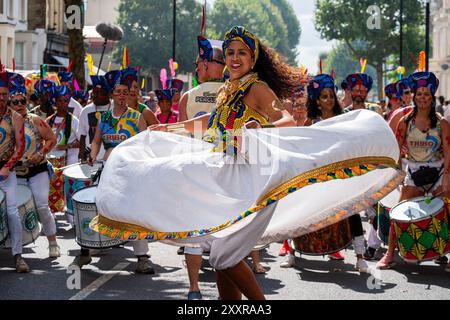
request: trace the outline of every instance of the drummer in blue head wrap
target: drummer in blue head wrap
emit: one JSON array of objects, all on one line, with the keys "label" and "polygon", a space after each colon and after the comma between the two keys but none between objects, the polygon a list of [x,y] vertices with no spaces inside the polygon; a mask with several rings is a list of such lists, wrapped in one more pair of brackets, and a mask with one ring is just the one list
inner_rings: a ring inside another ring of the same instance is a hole
[{"label": "drummer in blue head wrap", "polygon": [[140,89],[138,83],[138,71],[136,68],[128,67],[125,69],[121,70],[121,82],[127,85],[130,89],[129,94],[127,98],[127,103],[128,107],[137,111],[141,113],[143,116],[147,125],[148,126],[159,123],[155,115],[145,104],[141,103],[141,94]]},{"label": "drummer in blue head wrap", "polygon": [[371,76],[367,74],[361,73],[347,75],[346,82],[351,93],[352,101],[352,105],[343,110],[345,112],[349,112],[354,110],[363,109],[374,111],[383,116],[383,111],[379,105],[370,103],[366,103],[366,101],[368,94],[371,90],[373,85],[373,80]]},{"label": "drummer in blue head wrap", "polygon": [[57,73],[61,84],[67,87],[69,91],[71,98],[69,102],[69,112],[73,113],[74,116],[79,117],[83,107],[76,99],[76,93],[74,85],[75,78],[72,72],[64,71],[62,71]]},{"label": "drummer in blue head wrap", "polygon": [[25,147],[24,154],[14,167],[18,184],[28,186],[31,190],[42,227],[42,232],[47,238],[49,245],[49,258],[56,258],[60,256],[60,248],[57,243],[56,234],[56,227],[55,220],[49,209],[48,200],[50,183],[46,156],[56,143],[56,138],[52,131],[39,116],[27,112],[27,105],[25,81],[21,75],[17,74],[10,78],[10,107],[24,118]]},{"label": "drummer in blue head wrap", "polygon": [[30,112],[35,114],[39,116],[44,120],[46,119],[54,113],[55,97],[55,84],[48,80],[38,80],[34,85],[34,93],[38,96],[39,100],[39,105],[31,110]]},{"label": "drummer in blue head wrap", "polygon": [[[416,72],[408,77],[409,85],[414,95],[412,112],[402,117],[396,132],[397,141],[399,146],[405,146],[406,160],[406,176],[401,190],[399,202],[428,195],[449,197],[450,191],[450,123],[436,112],[436,95],[439,85],[439,80],[433,72]],[[390,228],[388,252],[377,264],[377,268],[383,269],[390,268],[394,262],[393,255],[397,244],[393,228]],[[426,256],[439,259],[439,251],[429,247],[425,247],[423,252],[401,248],[403,256],[407,254],[411,260],[421,261]],[[401,158],[398,164],[403,165]],[[446,268],[450,270],[450,263]]]},{"label": "drummer in blue head wrap", "polygon": [[[91,75],[91,79],[93,87],[91,95],[92,102],[83,108],[79,118],[78,135],[80,143],[80,150],[79,157],[81,160],[86,161],[90,152],[90,148],[94,137],[96,128],[101,115],[105,112],[110,109],[111,105],[109,90],[109,86],[105,76],[99,75]],[[104,149],[101,149],[100,153],[100,157],[103,157],[104,153]]]},{"label": "drummer in blue head wrap", "polygon": [[2,138],[0,142],[0,188],[4,193],[5,198],[14,200],[9,202],[4,206],[7,208],[2,208],[7,215],[7,222],[9,227],[11,242],[11,250],[14,261],[16,272],[23,273],[31,271],[29,267],[22,256],[22,225],[16,203],[14,199],[16,199],[16,177],[13,168],[23,155],[25,149],[24,122],[22,116],[7,106],[10,98],[10,79],[19,76],[6,71],[0,63],[0,130]]},{"label": "drummer in blue head wrap", "polygon": [[73,114],[69,112],[69,104],[71,96],[68,86],[62,85],[55,87],[55,92],[56,112],[46,120],[47,122],[54,132],[57,139],[55,150],[62,150],[67,152],[67,158],[66,163],[69,165],[78,162],[78,153],[79,143],[76,134],[78,126],[78,119]]}]

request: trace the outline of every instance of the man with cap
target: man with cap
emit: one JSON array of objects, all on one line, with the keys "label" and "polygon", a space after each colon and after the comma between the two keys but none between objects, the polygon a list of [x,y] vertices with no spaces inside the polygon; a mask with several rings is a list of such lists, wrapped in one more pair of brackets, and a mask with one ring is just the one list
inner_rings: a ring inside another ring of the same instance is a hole
[{"label": "man with cap", "polygon": [[[99,120],[102,114],[112,108],[112,101],[110,100],[108,84],[105,77],[93,75],[91,79],[93,85],[92,94],[92,102],[83,109],[80,114],[78,129],[77,135],[80,143],[79,154],[79,159],[86,161],[89,156],[91,144],[94,138],[96,128]],[[105,150],[101,145],[98,157],[103,158]]]},{"label": "man with cap", "polygon": [[356,73],[347,76],[346,82],[351,93],[352,103],[350,106],[344,109],[344,113],[349,112],[354,110],[363,109],[374,111],[383,116],[383,112],[380,106],[376,105],[377,104],[366,103],[366,100],[371,89],[373,85],[373,79],[369,75],[362,73]]},{"label": "man with cap", "polygon": [[70,96],[68,107],[69,112],[73,114],[75,117],[79,118],[81,112],[83,108],[79,102],[72,97],[75,96],[75,92],[73,83],[74,79],[74,76],[72,72],[62,71],[57,73],[60,80],[61,85],[65,86],[68,88]]},{"label": "man with cap", "polygon": [[38,80],[34,86],[34,94],[38,97],[39,105],[32,109],[30,112],[37,115],[42,119],[45,120],[55,112],[53,108],[54,104],[55,90],[55,84],[48,80]]},{"label": "man with cap", "polygon": [[183,94],[179,106],[179,122],[189,120],[202,115],[210,113],[215,105],[218,91],[223,84],[223,70],[225,65],[220,41],[215,46],[212,41],[201,36],[198,36],[198,43],[199,53],[195,64],[197,77],[200,84],[198,86]]},{"label": "man with cap", "polygon": [[[22,225],[17,206],[16,197],[17,178],[14,169],[14,165],[22,158],[25,148],[24,121],[21,115],[7,107],[10,98],[9,85],[9,80],[15,74],[0,70],[0,115],[1,119],[0,126],[0,130],[3,132],[0,144],[0,189],[4,192],[6,196],[8,224],[11,241],[12,254],[14,258],[16,271],[20,273],[29,272],[30,268],[22,257]],[[0,66],[1,70],[4,67]]]}]

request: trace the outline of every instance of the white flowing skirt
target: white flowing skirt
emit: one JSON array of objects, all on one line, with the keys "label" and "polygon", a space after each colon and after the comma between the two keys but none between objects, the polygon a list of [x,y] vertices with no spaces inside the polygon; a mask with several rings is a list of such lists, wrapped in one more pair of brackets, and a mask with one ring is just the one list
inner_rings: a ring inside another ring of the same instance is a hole
[{"label": "white flowing skirt", "polygon": [[395,166],[400,153],[395,137],[383,118],[371,111],[359,110],[318,123],[311,127],[303,127],[243,130],[242,149],[236,158],[211,151],[212,145],[203,141],[168,133],[146,131],[122,143],[113,150],[104,168],[98,188],[96,203],[100,215],[90,223],[93,229],[107,236],[127,240],[163,240],[174,245],[200,245],[211,252],[209,261],[217,270],[233,266],[245,257],[257,243],[264,244],[298,236],[317,230],[342,220],[371,206],[393,190],[404,179],[404,173]]}]

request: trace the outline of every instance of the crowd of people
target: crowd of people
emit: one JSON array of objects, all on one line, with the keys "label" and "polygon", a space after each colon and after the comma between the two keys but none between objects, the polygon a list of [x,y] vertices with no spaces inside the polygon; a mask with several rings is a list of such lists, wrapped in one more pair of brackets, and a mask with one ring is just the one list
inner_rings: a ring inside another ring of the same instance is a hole
[{"label": "crowd of people", "polygon": [[[0,188],[6,196],[9,233],[16,271],[21,273],[31,271],[22,254],[22,229],[16,202],[16,185],[27,184],[32,191],[40,222],[49,244],[49,257],[55,258],[60,256],[54,213],[64,211],[64,192],[58,183],[57,164],[48,165],[49,160],[63,158],[64,166],[84,162],[92,165],[99,160],[109,164],[109,158],[117,155],[123,142],[144,132],[175,132],[186,137],[199,137],[215,146],[213,150],[219,153],[238,152],[240,146],[239,139],[228,136],[227,131],[244,127],[248,129],[261,129],[277,127],[313,127],[359,110],[370,110],[386,121],[397,141],[400,154],[398,161],[406,175],[398,202],[426,195],[450,196],[450,130],[448,122],[450,111],[444,97],[435,98],[440,82],[433,73],[420,71],[385,87],[385,95],[389,100],[387,106],[366,102],[374,82],[369,75],[362,73],[349,74],[339,88],[329,74],[307,75],[299,68],[291,67],[272,49],[260,42],[258,38],[243,27],[234,27],[227,33],[221,47],[202,36],[198,37],[198,53],[195,72],[199,85],[189,90],[184,90],[187,85],[178,79],[168,79],[163,88],[152,91],[143,97],[138,85],[138,70],[131,67],[111,71],[102,76],[91,76],[92,88],[88,91],[75,91],[73,74],[65,71],[58,73],[59,84],[43,79],[36,82],[33,92],[26,92],[24,79],[21,75],[4,70],[0,71],[0,107],[2,138],[0,142]],[[266,272],[260,261],[258,246],[252,245],[244,255],[252,257],[253,269],[242,260],[222,268],[223,255],[216,258],[213,246],[179,244],[179,253],[185,255],[189,284],[188,299],[202,299],[198,276],[204,253],[211,251],[211,260],[216,270],[218,288],[221,299],[240,299],[243,293],[248,299],[264,299],[264,295],[253,274]],[[361,218],[365,213],[373,223],[377,214],[371,207],[348,215],[349,228],[357,262],[355,268],[360,272],[368,272],[367,260],[377,259],[376,252],[382,242],[366,241]],[[137,261],[136,273],[153,274],[147,239],[131,241]],[[394,228],[390,228],[387,253],[377,262],[377,268],[384,269],[394,267],[393,253],[397,245]],[[292,239],[284,241],[279,254],[288,258],[280,266],[287,269],[295,265],[295,245]],[[82,247],[73,263],[81,267],[91,262],[90,248]],[[339,250],[329,254],[330,259],[344,260]],[[443,254],[435,262],[446,265],[447,259]],[[427,177],[422,182],[417,176],[421,170]],[[73,215],[67,215],[70,224],[74,225]],[[450,272],[450,263],[445,269]],[[376,232],[372,226],[369,232]]]}]

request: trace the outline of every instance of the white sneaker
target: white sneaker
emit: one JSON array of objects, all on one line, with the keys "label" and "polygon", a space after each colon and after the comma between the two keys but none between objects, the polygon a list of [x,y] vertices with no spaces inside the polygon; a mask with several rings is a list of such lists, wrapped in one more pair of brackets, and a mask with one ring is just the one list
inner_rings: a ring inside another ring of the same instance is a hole
[{"label": "white sneaker", "polygon": [[295,265],[295,255],[289,253],[287,261],[282,262],[280,265],[281,268],[293,268]]},{"label": "white sneaker", "polygon": [[357,261],[355,268],[361,273],[368,273],[368,270],[369,268],[365,260],[361,258],[358,258]]},{"label": "white sneaker", "polygon": [[57,245],[49,245],[49,257],[51,258],[55,258],[60,257],[60,249],[59,245],[55,244]]}]

